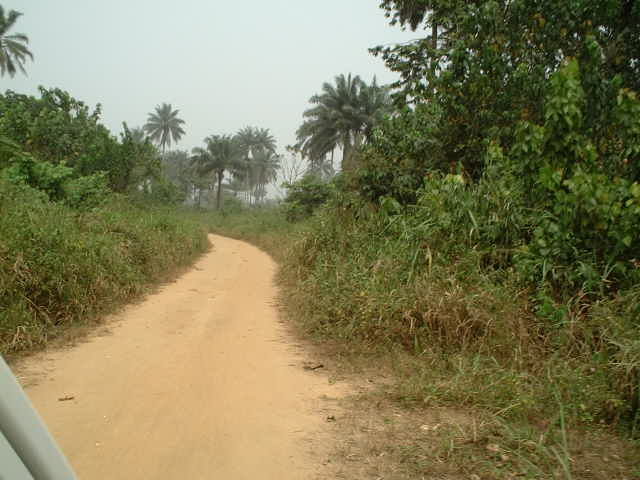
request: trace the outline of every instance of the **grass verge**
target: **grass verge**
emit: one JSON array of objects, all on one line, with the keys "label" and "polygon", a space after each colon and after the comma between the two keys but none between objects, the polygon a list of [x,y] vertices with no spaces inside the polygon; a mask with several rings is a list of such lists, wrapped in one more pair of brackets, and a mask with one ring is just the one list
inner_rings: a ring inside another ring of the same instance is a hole
[{"label": "grass verge", "polygon": [[59,203],[50,202],[37,191],[0,182],[0,354],[11,355],[41,347],[73,326],[89,322],[139,296],[151,285],[165,280],[178,269],[187,265],[207,249],[206,228],[176,209],[135,205],[125,198],[113,196],[104,206],[86,211],[77,211]]}]

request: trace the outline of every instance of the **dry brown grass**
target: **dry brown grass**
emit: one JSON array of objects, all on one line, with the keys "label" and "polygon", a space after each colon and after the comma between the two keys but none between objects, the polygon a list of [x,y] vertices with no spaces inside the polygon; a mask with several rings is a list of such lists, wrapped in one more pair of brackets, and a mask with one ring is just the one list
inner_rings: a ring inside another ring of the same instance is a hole
[{"label": "dry brown grass", "polygon": [[[340,401],[340,414],[334,423],[335,447],[331,457],[332,468],[335,478],[353,479],[442,480],[514,480],[518,479],[599,480],[628,480],[640,478],[640,447],[624,440],[605,427],[600,430],[575,428],[566,430],[568,449],[568,472],[563,467],[562,434],[556,425],[507,424],[500,419],[485,412],[462,408],[418,406],[403,404],[394,393],[394,385],[389,376],[379,376],[375,368],[364,368],[359,358],[344,371],[339,370],[346,360],[343,356],[340,362],[330,363],[335,377],[356,384],[356,393]],[[316,347],[316,358],[322,358],[321,347]],[[325,351],[330,362],[336,351]],[[379,363],[384,365],[385,359],[379,359]]]}]

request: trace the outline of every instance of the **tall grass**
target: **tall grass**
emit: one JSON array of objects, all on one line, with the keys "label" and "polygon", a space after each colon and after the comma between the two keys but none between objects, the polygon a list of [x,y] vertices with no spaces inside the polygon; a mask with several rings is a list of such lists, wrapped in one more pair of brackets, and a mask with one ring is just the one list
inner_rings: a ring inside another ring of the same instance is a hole
[{"label": "tall grass", "polygon": [[309,333],[367,348],[403,351],[406,360],[398,363],[399,396],[422,403],[477,406],[506,418],[541,419],[555,411],[559,395],[569,422],[629,424],[634,432],[638,430],[638,372],[640,368],[639,287],[631,288],[587,305],[576,296],[557,308],[567,313],[561,322],[552,321],[538,310],[535,298],[509,260],[513,252],[501,248],[501,238],[510,231],[500,226],[517,224],[518,210],[510,203],[481,189],[449,187],[446,180],[439,189],[429,188],[416,206],[407,208],[383,204],[378,208],[344,198],[316,217],[286,257],[285,268],[289,273],[293,307]]},{"label": "tall grass", "polygon": [[127,198],[114,196],[104,206],[81,212],[59,203],[50,202],[44,195],[28,187],[0,182],[0,352],[7,354],[40,346],[72,325],[83,323],[141,294],[151,284],[165,279],[178,268],[186,265],[208,248],[205,227],[172,208],[133,205]]}]

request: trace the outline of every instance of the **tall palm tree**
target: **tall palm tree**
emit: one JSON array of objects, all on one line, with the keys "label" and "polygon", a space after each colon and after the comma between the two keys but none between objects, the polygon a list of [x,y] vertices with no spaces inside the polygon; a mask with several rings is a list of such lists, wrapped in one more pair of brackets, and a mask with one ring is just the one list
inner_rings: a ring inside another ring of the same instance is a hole
[{"label": "tall palm tree", "polygon": [[303,113],[304,121],[297,133],[299,147],[304,155],[310,159],[312,164],[322,164],[327,156],[337,147],[343,148],[342,169],[347,167],[353,147],[367,140],[370,136],[375,125],[391,106],[387,88],[379,86],[375,78],[371,85],[367,85],[360,77],[349,74],[335,77],[335,85],[325,82],[322,87],[322,92],[311,97],[310,102],[314,106]]},{"label": "tall palm tree", "polygon": [[149,113],[147,122],[143,128],[149,135],[152,140],[161,146],[163,155],[167,146],[171,146],[172,141],[177,143],[185,133],[181,125],[186,122],[178,117],[179,110],[174,110],[170,104],[164,103],[156,108],[155,112]]},{"label": "tall palm tree", "polygon": [[312,109],[305,112],[306,119],[297,132],[298,144],[297,146],[304,157],[308,158],[313,168],[325,161],[327,155],[331,152],[332,158],[336,147],[340,146],[342,137],[336,123],[334,113],[326,106],[320,105]]},{"label": "tall palm tree", "polygon": [[3,77],[7,72],[11,78],[14,76],[18,69],[26,75],[24,64],[29,57],[33,61],[33,55],[28,48],[29,38],[24,34],[18,33],[8,34],[22,13],[12,10],[5,15],[4,7],[0,6],[0,73]]},{"label": "tall palm tree", "polygon": [[258,156],[267,153],[275,154],[276,148],[276,142],[269,129],[247,126],[237,132],[236,137],[240,149],[242,153],[242,159],[240,164],[233,175],[245,182],[246,190],[249,196],[257,190],[255,188],[258,184],[258,173],[255,167],[254,159]]},{"label": "tall palm tree", "polygon": [[205,148],[197,147],[192,150],[193,155],[192,159],[192,163],[198,166],[199,171],[202,176],[213,172],[216,177],[217,185],[216,208],[220,210],[222,202],[222,183],[225,171],[229,171],[235,168],[241,153],[237,140],[229,135],[211,135],[204,140]]},{"label": "tall palm tree", "polygon": [[280,166],[281,157],[270,151],[263,150],[259,152],[254,158],[252,171],[253,169],[255,181],[254,195],[258,200],[262,198],[266,195],[266,186],[277,179]]},{"label": "tall palm tree", "polygon": [[359,76],[346,75],[335,76],[335,85],[325,82],[322,87],[322,92],[311,97],[310,103],[316,105],[303,113],[305,121],[298,131],[298,139],[303,153],[316,161],[324,157],[338,145],[343,149],[343,168],[350,153],[353,137],[360,127],[359,114],[359,92],[362,81]]}]

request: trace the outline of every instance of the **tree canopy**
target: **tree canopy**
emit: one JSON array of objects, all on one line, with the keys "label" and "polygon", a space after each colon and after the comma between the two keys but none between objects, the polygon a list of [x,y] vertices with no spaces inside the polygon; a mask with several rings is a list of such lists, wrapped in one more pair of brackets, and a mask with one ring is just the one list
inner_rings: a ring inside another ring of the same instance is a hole
[{"label": "tree canopy", "polygon": [[[0,136],[10,140],[19,146],[19,150],[41,162],[70,169],[74,176],[89,176],[103,172],[111,189],[120,192],[128,191],[139,182],[141,172],[157,171],[160,167],[155,160],[155,150],[151,145],[136,143],[126,125],[120,139],[116,138],[100,121],[101,105],[92,110],[83,102],[74,98],[68,93],[59,89],[46,89],[40,86],[40,98],[8,91],[0,97]],[[0,168],[15,164],[17,157],[12,152],[0,154]]]},{"label": "tree canopy", "polygon": [[205,147],[197,147],[192,150],[193,155],[192,160],[193,164],[197,166],[200,174],[205,175],[213,172],[216,176],[217,186],[216,208],[220,210],[222,203],[222,182],[224,177],[224,173],[236,168],[241,156],[241,149],[237,138],[227,135],[212,135],[204,139]]},{"label": "tree canopy", "polygon": [[443,145],[441,162],[455,167],[461,164],[468,173],[477,177],[482,169],[486,141],[497,140],[506,146],[512,143],[517,123],[522,120],[541,122],[544,116],[543,107],[548,79],[569,59],[574,58],[581,64],[586,106],[585,127],[598,131],[611,122],[606,108],[602,108],[602,98],[613,98],[621,86],[638,91],[640,87],[640,4],[627,0],[473,0],[384,0],[381,4],[392,22],[415,29],[431,29],[431,35],[406,44],[374,49],[401,78],[395,85],[401,92],[395,97],[398,104],[427,102],[439,107],[441,127],[432,133]]},{"label": "tree canopy", "polygon": [[173,108],[170,104],[164,103],[156,107],[155,112],[149,113],[148,119],[143,129],[149,134],[152,141],[156,142],[162,149],[164,154],[166,147],[170,147],[172,143],[177,143],[185,133],[182,125],[186,122],[178,117],[179,110]]},{"label": "tree canopy", "polygon": [[387,88],[379,86],[375,78],[369,86],[358,76],[340,74],[335,77],[335,85],[327,82],[323,83],[321,93],[312,96],[309,101],[313,106],[303,113],[304,121],[297,131],[298,148],[314,164],[321,163],[327,155],[339,147],[343,150],[342,168],[347,167],[353,147],[368,141],[371,137],[374,127],[389,110],[390,102]]}]

